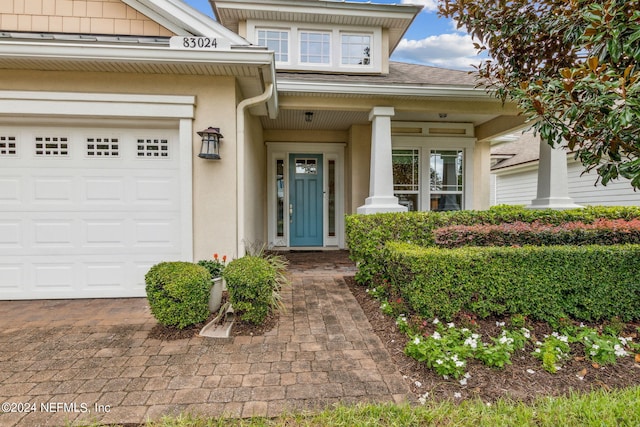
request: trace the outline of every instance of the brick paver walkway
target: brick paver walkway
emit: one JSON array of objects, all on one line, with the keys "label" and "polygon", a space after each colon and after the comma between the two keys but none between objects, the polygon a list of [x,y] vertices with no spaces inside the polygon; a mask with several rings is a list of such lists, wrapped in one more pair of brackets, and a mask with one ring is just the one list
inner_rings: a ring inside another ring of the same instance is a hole
[{"label": "brick paver walkway", "polygon": [[290,254],[292,287],[282,293],[287,310],[280,318],[278,326],[264,336],[245,336],[228,339],[194,338],[176,341],[161,341],[147,338],[148,331],[157,323],[151,316],[145,299],[0,302],[0,402],[12,402],[10,409],[30,412],[0,413],[0,426],[59,426],[69,422],[137,423],[187,411],[207,415],[224,415],[232,417],[275,416],[285,410],[314,410],[338,402],[381,401],[402,401],[408,398],[408,388],[344,282],[343,276],[355,272],[344,252]]}]

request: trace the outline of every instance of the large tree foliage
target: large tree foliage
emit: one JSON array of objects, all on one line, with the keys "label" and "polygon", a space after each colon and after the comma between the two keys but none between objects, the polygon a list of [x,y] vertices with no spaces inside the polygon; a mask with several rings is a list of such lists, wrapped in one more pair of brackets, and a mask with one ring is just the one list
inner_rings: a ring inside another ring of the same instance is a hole
[{"label": "large tree foliage", "polygon": [[640,186],[640,2],[635,0],[445,0],[440,5],[440,14],[454,19],[480,42],[475,45],[479,51],[487,50],[491,59],[483,62],[477,69],[480,81],[504,100],[510,99],[516,102],[544,139],[554,146],[560,144],[575,152],[587,171],[596,169],[603,185],[621,175],[630,179],[635,189]]}]

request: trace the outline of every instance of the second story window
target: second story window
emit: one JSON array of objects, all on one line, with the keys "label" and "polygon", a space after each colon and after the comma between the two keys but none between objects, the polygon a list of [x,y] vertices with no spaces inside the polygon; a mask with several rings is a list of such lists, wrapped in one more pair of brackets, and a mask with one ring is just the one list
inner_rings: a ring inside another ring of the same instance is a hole
[{"label": "second story window", "polygon": [[366,66],[370,65],[371,57],[371,35],[353,34],[341,34],[341,65],[361,65]]},{"label": "second story window", "polygon": [[315,64],[331,64],[331,34],[326,32],[318,32],[302,31],[299,33],[300,43],[300,63]]},{"label": "second story window", "polygon": [[261,29],[257,31],[258,39],[258,44],[262,46],[267,46],[268,50],[273,50],[275,54],[275,58],[276,62],[281,62],[285,63],[289,62],[289,32],[275,29]]}]

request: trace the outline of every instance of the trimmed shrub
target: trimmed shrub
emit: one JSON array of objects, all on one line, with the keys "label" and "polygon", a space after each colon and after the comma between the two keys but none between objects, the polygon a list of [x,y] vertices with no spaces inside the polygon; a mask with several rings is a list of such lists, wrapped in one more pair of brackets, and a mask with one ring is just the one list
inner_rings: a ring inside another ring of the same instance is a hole
[{"label": "trimmed shrub", "polygon": [[256,256],[246,256],[230,262],[223,271],[223,276],[226,281],[231,303],[235,311],[239,316],[241,320],[256,324],[263,322],[274,305],[274,294],[278,289],[278,271],[267,259]]},{"label": "trimmed shrub", "polygon": [[356,280],[362,284],[372,281],[378,275],[383,274],[384,262],[381,251],[387,241],[401,241],[424,246],[435,246],[434,230],[442,227],[456,225],[494,224],[520,222],[530,223],[536,221],[545,224],[559,224],[575,221],[590,223],[599,218],[628,220],[640,217],[640,207],[587,207],[583,209],[561,210],[530,210],[520,206],[497,206],[485,211],[414,212],[367,215],[350,215],[346,217],[346,232],[351,258],[358,266]]},{"label": "trimmed shrub", "polygon": [[211,285],[210,274],[206,268],[187,262],[164,262],[153,266],[145,276],[146,290],[151,312],[158,322],[166,326],[174,326],[180,329],[202,322],[209,317],[208,301]]},{"label": "trimmed shrub", "polygon": [[640,319],[640,279],[636,273],[640,268],[640,245],[587,246],[503,247],[468,247],[456,249],[425,248],[401,242],[389,242],[383,250],[392,287],[396,287],[410,307],[423,317],[440,317],[448,320],[461,311],[468,311],[483,317],[494,315],[521,314],[549,322],[564,316],[585,321],[596,321],[617,316],[626,321]]},{"label": "trimmed shrub", "polygon": [[513,246],[534,245],[538,246],[547,245],[588,245],[598,244],[602,245],[623,244],[640,244],[640,219],[633,219],[629,221],[620,219],[613,220],[605,219],[596,219],[593,223],[587,224],[583,222],[570,222],[559,225],[545,224],[538,221],[531,223],[519,222],[499,224],[484,224],[468,226],[460,225],[439,228],[434,231],[436,245],[447,248],[454,248],[466,246]]}]

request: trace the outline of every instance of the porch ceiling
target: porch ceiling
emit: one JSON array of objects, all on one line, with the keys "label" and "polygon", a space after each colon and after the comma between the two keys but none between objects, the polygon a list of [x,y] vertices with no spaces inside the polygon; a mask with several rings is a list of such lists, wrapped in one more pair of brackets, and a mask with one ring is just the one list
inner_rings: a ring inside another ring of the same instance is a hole
[{"label": "porch ceiling", "polygon": [[[280,109],[277,119],[261,118],[263,128],[267,130],[337,130],[346,131],[353,125],[370,123],[368,119],[369,111],[324,110],[311,108],[305,109]],[[438,112],[424,112],[396,111],[393,121],[438,122],[463,123],[472,123],[476,126],[496,118],[498,114],[447,113],[445,110],[440,113],[446,113],[448,117],[442,118]],[[314,113],[310,123],[305,120],[306,111]]]}]

